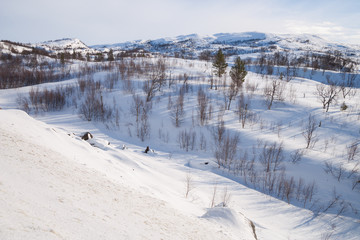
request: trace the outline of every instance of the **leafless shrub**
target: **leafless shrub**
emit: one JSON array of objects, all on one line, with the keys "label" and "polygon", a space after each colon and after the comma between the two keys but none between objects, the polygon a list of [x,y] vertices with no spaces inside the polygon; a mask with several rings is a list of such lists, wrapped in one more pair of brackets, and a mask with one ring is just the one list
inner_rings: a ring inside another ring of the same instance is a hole
[{"label": "leafless shrub", "polygon": [[194,150],[194,149],[196,145],[196,132],[192,130],[186,131],[188,130],[182,130],[184,131],[180,131],[178,137],[178,142],[181,149],[185,149],[188,153],[189,150]]},{"label": "leafless shrub", "polygon": [[328,202],[327,206],[325,207],[323,211],[324,213],[328,211],[330,209],[336,206],[336,205],[339,201],[341,196],[337,194],[335,187],[333,190],[333,195],[332,199]]},{"label": "leafless shrub", "polygon": [[[66,91],[70,91],[66,88],[64,88],[60,86],[53,90],[49,90],[45,88],[41,90],[37,87],[37,88],[32,87],[29,93],[29,98],[33,109],[37,112],[40,110],[47,112],[48,111],[57,111],[62,110],[66,103],[66,99],[67,99],[69,93]],[[28,104],[27,100],[26,99],[25,103],[23,98],[23,104]],[[70,94],[69,97],[71,96]]]},{"label": "leafless shrub", "polygon": [[195,188],[192,174],[188,171],[185,178],[185,187],[186,187],[185,192],[185,196],[187,199],[191,191]]},{"label": "leafless shrub", "polygon": [[233,162],[237,156],[237,152],[238,144],[240,140],[239,134],[236,133],[231,136],[229,132],[225,132],[224,135],[215,147],[215,153],[214,153],[219,169],[220,167],[221,166],[227,168],[230,170],[233,163]]},{"label": "leafless shrub", "polygon": [[299,149],[295,150],[292,154],[291,152],[290,158],[291,156],[291,162],[294,164],[299,163],[301,160],[303,156],[304,152],[303,150]]},{"label": "leafless shrub", "polygon": [[275,142],[271,144],[265,143],[264,144],[262,150],[261,155],[259,160],[263,167],[265,172],[269,172],[271,171],[273,172],[284,169],[283,163],[284,157],[283,152],[283,148],[282,143],[278,144]]},{"label": "leafless shrub", "polygon": [[336,166],[331,162],[329,161],[325,161],[324,165],[324,170],[327,174],[331,173],[330,174],[340,182],[340,180],[344,177],[345,171],[346,173],[344,166],[343,168],[343,164],[338,164],[340,165]]},{"label": "leafless shrub", "polygon": [[315,131],[318,127],[315,117],[310,114],[309,113],[308,120],[303,127],[302,135],[303,135],[306,141],[306,148],[313,148],[317,140],[317,136],[315,135]]},{"label": "leafless shrub", "polygon": [[343,81],[344,80],[339,86],[342,93],[342,95],[344,99],[349,95],[349,96],[354,94],[355,93],[354,89],[355,83],[355,81],[358,75],[356,74],[347,74],[347,78],[345,78],[345,72]]},{"label": "leafless shrub", "polygon": [[160,91],[162,86],[165,85],[166,75],[166,70],[167,66],[165,62],[165,60],[160,58],[155,64],[150,64],[147,68],[147,79],[144,84],[143,89],[146,94],[146,102],[149,102],[155,96],[156,92],[156,91]]},{"label": "leafless shrub", "polygon": [[313,196],[315,192],[316,187],[315,182],[311,182],[313,183],[310,183],[305,186],[304,187],[302,191],[303,193],[303,197],[304,207],[305,207],[307,203],[312,201],[313,197]]},{"label": "leafless shrub", "polygon": [[115,73],[107,73],[107,75],[105,77],[105,87],[111,91],[114,87],[117,82],[118,82],[119,78],[119,77],[118,73],[114,72]]},{"label": "leafless shrub", "polygon": [[295,104],[297,100],[296,92],[296,88],[293,87],[293,85],[290,85],[290,87],[288,91],[288,97],[293,104]]},{"label": "leafless shrub", "polygon": [[27,113],[31,112],[30,111],[30,104],[28,98],[25,97],[21,95],[18,95],[17,99],[17,103],[19,107],[19,108]]},{"label": "leafless shrub", "polygon": [[136,122],[137,136],[141,135],[140,134],[140,117],[143,109],[145,105],[143,100],[142,99],[139,95],[133,95],[133,99],[130,110],[131,114],[136,117]]},{"label": "leafless shrub", "polygon": [[213,188],[213,191],[211,201],[210,207],[213,208],[215,205],[216,198],[217,192],[217,184],[215,184]]},{"label": "leafless shrub", "polygon": [[333,163],[329,161],[325,161],[324,166],[325,164],[324,169],[325,173],[329,174],[330,172],[333,176],[334,168]]},{"label": "leafless shrub", "polygon": [[128,79],[123,79],[122,82],[122,89],[127,93],[134,94],[135,89],[133,83],[133,82],[130,78]]},{"label": "leafless shrub", "polygon": [[207,145],[207,141],[205,136],[201,131],[200,136],[200,140],[199,138],[200,143],[199,144],[200,150],[206,151]]},{"label": "leafless shrub", "polygon": [[356,156],[357,156],[359,152],[359,147],[358,149],[359,143],[359,141],[357,141],[353,142],[350,146],[347,146],[347,157],[348,161],[353,161]]},{"label": "leafless shrub", "polygon": [[175,104],[173,104],[171,108],[170,115],[175,126],[178,127],[183,123],[185,118],[184,103],[184,95],[183,91],[180,91],[180,93],[177,99]]},{"label": "leafless shrub", "polygon": [[319,84],[316,87],[317,91],[315,93],[322,104],[323,105],[323,109],[326,109],[326,112],[328,112],[330,106],[335,100],[336,102],[336,98],[339,92],[339,90],[335,83],[329,83],[329,85]]},{"label": "leafless shrub", "polygon": [[112,109],[105,104],[104,105],[103,98],[101,92],[102,91],[97,91],[93,88],[92,91],[88,91],[86,94],[84,102],[80,105],[79,114],[83,117],[88,121],[104,121],[102,122],[109,120],[112,116]]},{"label": "leafless shrub", "polygon": [[353,167],[348,175],[348,178],[352,177],[355,173],[355,175],[358,174],[359,170],[359,167],[358,169],[360,162],[357,162]]},{"label": "leafless shrub", "polygon": [[211,132],[212,132],[213,137],[215,145],[218,146],[220,145],[222,141],[226,130],[222,115],[219,115],[218,117],[218,121],[216,125],[216,127],[213,127]]},{"label": "leafless shrub", "polygon": [[139,136],[140,134],[140,139],[143,141],[145,141],[145,139],[150,137],[150,129],[149,116],[149,112],[150,108],[148,104],[145,104],[142,109],[141,112],[141,124],[140,131]]},{"label": "leafless shrub", "polygon": [[222,199],[222,204],[221,202],[222,207],[228,207],[230,202],[231,196],[231,194],[229,192],[227,187],[226,186],[223,190]]},{"label": "leafless shrub", "polygon": [[239,98],[237,107],[237,111],[239,118],[239,122],[241,122],[242,128],[244,128],[247,121],[250,118],[254,115],[249,109],[250,107],[250,102],[247,98],[246,100],[244,96],[241,92],[241,94]]},{"label": "leafless shrub", "polygon": [[287,201],[289,204],[292,197],[292,195],[295,189],[295,182],[293,177],[292,177],[289,179],[285,180],[284,187],[285,196],[287,200]]},{"label": "leafless shrub", "polygon": [[284,101],[284,94],[283,94],[285,86],[282,80],[280,79],[273,79],[270,84],[266,84],[265,88],[264,89],[264,95],[266,99],[266,104],[268,108],[268,110],[270,110],[273,104],[273,101],[276,100],[280,101]]},{"label": "leafless shrub", "polygon": [[208,104],[208,97],[207,97],[205,92],[204,92],[201,87],[198,91],[198,98],[197,96],[198,104],[198,116],[200,123],[201,127],[202,126],[206,123],[206,112]]}]

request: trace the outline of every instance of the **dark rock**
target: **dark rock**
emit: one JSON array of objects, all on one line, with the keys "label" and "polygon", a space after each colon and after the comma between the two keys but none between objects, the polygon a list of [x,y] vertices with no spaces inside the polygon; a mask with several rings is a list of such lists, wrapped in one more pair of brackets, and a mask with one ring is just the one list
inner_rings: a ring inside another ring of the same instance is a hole
[{"label": "dark rock", "polygon": [[151,150],[150,149],[148,145],[146,149],[145,148],[145,153],[147,153]]},{"label": "dark rock", "polygon": [[84,134],[83,135],[81,138],[84,140],[88,140],[94,137],[93,136],[90,132],[89,132],[87,132]]}]

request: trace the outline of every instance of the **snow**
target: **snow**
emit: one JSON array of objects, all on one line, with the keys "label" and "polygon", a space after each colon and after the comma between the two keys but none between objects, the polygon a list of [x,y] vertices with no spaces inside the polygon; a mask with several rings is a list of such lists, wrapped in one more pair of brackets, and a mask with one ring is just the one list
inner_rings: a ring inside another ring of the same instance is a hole
[{"label": "snow", "polygon": [[0,117],[0,150],[1,154],[0,169],[0,219],[0,239],[144,239],[233,239],[226,235],[227,230],[220,230],[219,226],[197,217],[183,214],[170,206],[165,202],[147,195],[122,183],[122,172],[118,171],[117,179],[109,179],[104,172],[89,168],[84,164],[90,159],[83,159],[80,163],[75,159],[70,159],[61,154],[70,151],[75,155],[80,151],[86,148],[89,152],[87,157],[95,158],[101,155],[91,151],[91,147],[78,139],[74,139],[54,129],[48,129],[43,123],[33,120],[23,112],[8,110],[0,110]]},{"label": "snow", "polygon": [[217,222],[221,224],[222,224],[228,228],[232,228],[234,232],[238,232],[239,239],[250,239],[254,238],[254,234],[249,226],[251,227],[251,222],[247,219],[240,213],[238,213],[231,209],[226,207],[216,207],[212,208],[209,208],[207,212],[201,217],[207,219],[210,221]]},{"label": "snow", "polygon": [[219,43],[223,43],[242,42],[252,40],[262,40],[266,39],[266,35],[265,33],[249,32],[245,32],[243,33],[220,33],[212,35],[216,38],[215,39],[214,42]]},{"label": "snow", "polygon": [[[287,177],[293,176],[296,180],[302,177],[306,183],[316,182],[316,199],[306,206],[299,201],[288,202],[262,190],[260,184],[253,184],[233,171],[218,167],[214,158],[214,147],[211,130],[216,124],[224,98],[222,90],[210,90],[208,81],[211,74],[211,64],[201,61],[167,58],[172,76],[188,74],[190,87],[184,99],[186,116],[180,128],[174,127],[167,107],[169,95],[174,94],[183,84],[179,81],[172,87],[165,86],[155,97],[149,119],[151,127],[150,137],[143,142],[136,135],[135,117],[130,112],[133,96],[124,90],[123,81],[119,81],[113,89],[101,88],[104,103],[120,111],[120,124],[83,121],[79,116],[79,108],[70,105],[58,112],[31,111],[30,115],[18,110],[17,99],[19,95],[28,96],[31,87],[0,90],[0,191],[0,239],[218,239],[254,239],[253,224],[258,239],[322,239],[331,234],[334,239],[357,239],[360,234],[359,214],[350,208],[360,209],[359,190],[351,190],[351,179],[348,175],[358,161],[348,161],[346,157],[348,147],[359,138],[359,86],[353,89],[354,95],[345,99],[341,95],[326,114],[315,94],[317,84],[326,83],[327,74],[333,79],[341,80],[341,74],[333,71],[318,71],[300,68],[299,76],[285,83],[285,100],[275,102],[271,110],[267,110],[262,92],[268,82],[279,76],[262,76],[253,72],[250,66],[243,90],[257,119],[242,128],[236,113],[236,102],[232,103],[230,110],[223,112],[223,118],[228,132],[240,134],[240,155],[261,151],[261,144],[275,142],[283,144]],[[213,108],[213,116],[206,126],[200,126],[197,122],[197,91],[200,87],[206,90]],[[267,33],[262,41],[275,41],[288,47],[296,47],[310,45],[305,40],[310,39],[318,49],[323,47],[322,40],[312,36],[272,36]],[[310,113],[322,124],[316,133],[319,139],[313,148],[306,151],[302,128]],[[195,131],[198,140],[203,133],[207,145],[205,151],[197,145],[187,152],[179,148],[178,135],[183,130]],[[218,34],[217,39],[230,42],[251,39],[262,39],[262,33],[243,33],[239,34]],[[324,161],[331,161],[337,166],[342,166],[346,174],[339,180],[324,171]],[[202,45],[214,40],[214,36],[178,36],[176,42],[192,39]],[[130,78],[134,83],[134,93],[143,96],[142,87],[145,78],[135,75]],[[66,84],[76,84],[78,79],[74,78],[63,82],[41,84],[36,87],[51,89]],[[334,188],[344,202],[322,213],[332,199]],[[299,149],[305,151],[302,160],[294,165],[289,156]],[[107,72],[97,72],[93,77],[95,81],[106,82]],[[230,195],[228,207],[220,207],[225,189]],[[123,60],[144,63],[157,60],[135,58]],[[82,140],[81,135],[88,131],[95,137],[87,141]],[[186,198],[186,179],[191,179],[191,190]],[[215,201],[216,207],[211,208],[211,202],[215,186],[217,190]],[[347,111],[340,111],[340,106],[344,100],[349,107]],[[158,40],[159,44],[175,41],[168,38]],[[148,154],[143,153],[147,145],[153,150]],[[346,210],[338,215],[340,206],[347,206]],[[71,67],[77,68],[80,63],[76,61]],[[64,45],[74,40],[64,40]]]},{"label": "snow", "polygon": [[208,50],[215,52],[220,48],[241,54],[243,59],[250,57],[254,57],[252,53],[260,52],[262,48],[271,47],[275,46],[277,51],[290,50],[298,54],[303,53],[307,51],[324,53],[328,51],[339,51],[347,54],[351,54],[352,58],[358,59],[360,55],[359,53],[360,45],[348,44],[343,44],[327,41],[315,35],[307,34],[278,34],[255,32],[242,32],[238,33],[219,33],[207,35],[192,34],[148,40],[138,40],[121,43],[90,46],[95,49],[102,50],[111,48],[116,51],[138,49],[143,49],[150,52],[158,52],[171,56],[182,51],[188,52],[198,57],[201,51]]}]

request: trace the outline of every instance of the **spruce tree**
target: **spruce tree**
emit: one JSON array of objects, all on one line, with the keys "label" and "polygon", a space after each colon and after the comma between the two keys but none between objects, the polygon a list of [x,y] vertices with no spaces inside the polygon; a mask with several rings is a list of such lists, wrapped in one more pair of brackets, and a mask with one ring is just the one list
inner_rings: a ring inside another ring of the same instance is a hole
[{"label": "spruce tree", "polygon": [[114,61],[113,51],[111,48],[110,51],[108,53],[108,61]]},{"label": "spruce tree", "polygon": [[228,64],[226,63],[224,54],[223,54],[221,49],[219,49],[215,56],[213,63],[213,67],[215,75],[220,78],[221,78],[222,75],[225,74]]},{"label": "spruce tree", "polygon": [[230,73],[229,73],[233,83],[234,83],[237,88],[241,87],[244,81],[247,74],[247,72],[245,69],[245,63],[246,62],[242,61],[240,57],[237,57],[234,64],[231,68]]}]

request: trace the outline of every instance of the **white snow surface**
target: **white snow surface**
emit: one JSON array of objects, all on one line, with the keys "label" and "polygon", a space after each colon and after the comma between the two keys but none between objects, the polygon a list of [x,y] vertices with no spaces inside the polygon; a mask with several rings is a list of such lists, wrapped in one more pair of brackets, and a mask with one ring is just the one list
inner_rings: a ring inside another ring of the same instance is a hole
[{"label": "white snow surface", "polygon": [[[72,136],[33,119],[23,112],[14,110],[0,110],[0,117],[0,193],[0,238],[5,240],[12,239],[239,239],[232,232],[222,228],[221,223],[213,223],[194,214],[185,213],[180,210],[184,206],[173,207],[167,202],[151,196],[144,185],[145,191],[134,187],[142,183],[141,174],[134,178],[137,172],[147,171],[140,164],[136,165],[135,160],[127,159],[134,162],[132,167],[122,162],[127,155],[115,149],[110,149],[108,154],[94,148],[80,138]],[[137,161],[154,161],[136,153]],[[240,239],[251,239],[251,234],[244,233]],[[112,169],[111,174],[107,171],[110,166]],[[250,228],[245,223],[243,229]],[[180,198],[179,205],[184,200]]]},{"label": "white snow surface", "polygon": [[[151,136],[143,142],[136,137],[135,119],[131,113],[132,95],[124,90],[121,80],[112,90],[103,88],[104,102],[119,110],[121,114],[119,127],[80,119],[78,107],[70,106],[58,112],[31,112],[31,117],[18,109],[17,99],[21,95],[27,97],[32,87],[0,90],[0,177],[0,239],[211,239],[255,239],[250,223],[254,223],[257,239],[359,239],[360,231],[359,213],[351,209],[360,209],[359,189],[351,190],[351,179],[347,174],[356,169],[359,156],[353,162],[346,159],[348,147],[360,138],[359,107],[360,98],[358,84],[347,99],[339,96],[338,101],[331,105],[329,112],[325,113],[315,94],[317,85],[326,82],[326,78],[341,80],[341,74],[336,72],[301,69],[299,76],[285,83],[284,102],[276,101],[270,111],[266,109],[263,96],[263,89],[275,76],[262,76],[249,71],[244,84],[244,94],[251,102],[251,110],[259,120],[251,123],[242,128],[236,113],[236,102],[232,103],[231,109],[224,112],[224,119],[227,130],[240,133],[241,152],[247,150],[249,154],[262,142],[283,142],[287,175],[303,178],[306,184],[315,181],[317,185],[315,201],[306,206],[294,200],[290,203],[260,192],[261,187],[255,187],[230,171],[218,168],[214,159],[211,129],[216,123],[217,113],[223,102],[223,92],[208,89],[211,65],[207,62],[168,58],[173,76],[188,73],[191,90],[185,95],[185,106],[186,116],[180,128],[175,128],[169,115],[167,87],[155,97],[150,118]],[[205,89],[216,112],[206,127],[198,125],[196,118],[197,91],[200,85]],[[177,140],[180,131],[193,128],[199,137],[202,132],[208,144],[206,152],[197,147],[188,153],[179,148]],[[314,148],[306,150],[302,129],[310,113],[323,124],[316,132],[318,139]],[[214,186],[218,186],[215,205],[222,201],[222,193],[226,188],[231,195],[228,208],[210,207]],[[324,161],[332,161],[335,166],[341,166],[345,174],[339,180],[324,172]],[[329,205],[334,188],[345,202],[318,214],[317,209],[323,210]],[[42,84],[36,87],[50,89],[77,83],[78,79],[74,78],[63,82]],[[299,149],[304,151],[303,159],[297,164],[291,164],[289,155]],[[143,97],[141,86],[145,79],[134,76],[135,93]],[[186,176],[192,175],[193,189],[185,198]],[[99,72],[93,75],[96,81],[106,82],[108,72]],[[95,136],[89,141],[81,141],[80,134],[89,131]],[[156,150],[148,154],[142,153],[147,145]],[[345,111],[340,111],[340,106],[345,101],[349,108]],[[343,213],[337,215],[340,206],[347,206]]]},{"label": "white snow surface", "polygon": [[84,54],[88,53],[93,54],[97,52],[95,49],[90,48],[84,43],[79,39],[75,38],[62,38],[64,39],[51,40],[43,42],[32,44],[31,45],[31,46],[45,49],[46,51],[55,52],[55,53],[60,52],[66,51],[72,53],[73,51],[77,52],[81,52]]}]

